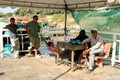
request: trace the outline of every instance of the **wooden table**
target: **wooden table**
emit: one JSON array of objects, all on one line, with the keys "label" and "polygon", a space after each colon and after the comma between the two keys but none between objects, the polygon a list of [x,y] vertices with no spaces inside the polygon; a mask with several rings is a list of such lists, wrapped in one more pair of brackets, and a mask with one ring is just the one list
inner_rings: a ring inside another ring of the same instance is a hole
[{"label": "wooden table", "polygon": [[[66,49],[73,51],[71,53],[71,67],[73,71],[74,69],[74,53],[75,55],[74,51],[77,50],[83,50],[85,48],[83,47],[85,46],[81,45],[72,44],[68,42],[57,42],[57,44],[58,52],[59,52],[60,47],[61,48]],[[59,57],[59,53],[58,53],[57,58],[57,62],[58,64]]]}]

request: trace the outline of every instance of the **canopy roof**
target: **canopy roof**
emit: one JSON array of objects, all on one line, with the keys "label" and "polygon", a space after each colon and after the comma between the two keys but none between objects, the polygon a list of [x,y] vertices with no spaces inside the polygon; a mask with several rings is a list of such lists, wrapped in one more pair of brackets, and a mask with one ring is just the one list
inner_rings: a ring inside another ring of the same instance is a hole
[{"label": "canopy roof", "polygon": [[[93,8],[102,7],[107,5],[108,7],[108,5],[111,6],[119,6],[119,0],[0,0],[0,6],[7,6],[22,7],[37,8],[52,9],[60,9],[65,10],[66,8],[69,9],[88,9],[92,8],[93,10]],[[108,2],[109,1],[111,2]]]}]

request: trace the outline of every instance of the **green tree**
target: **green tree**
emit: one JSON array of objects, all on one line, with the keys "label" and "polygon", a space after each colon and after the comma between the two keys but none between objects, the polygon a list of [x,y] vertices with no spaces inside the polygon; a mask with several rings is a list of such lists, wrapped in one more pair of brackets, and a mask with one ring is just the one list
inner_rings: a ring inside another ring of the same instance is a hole
[{"label": "green tree", "polygon": [[5,15],[2,13],[0,13],[0,17],[3,17]]},{"label": "green tree", "polygon": [[26,9],[17,9],[19,10],[15,11],[15,15],[19,16],[23,16],[27,15],[27,13]]},{"label": "green tree", "polygon": [[8,13],[4,15],[6,15],[6,17],[9,17],[13,15],[13,13]]}]

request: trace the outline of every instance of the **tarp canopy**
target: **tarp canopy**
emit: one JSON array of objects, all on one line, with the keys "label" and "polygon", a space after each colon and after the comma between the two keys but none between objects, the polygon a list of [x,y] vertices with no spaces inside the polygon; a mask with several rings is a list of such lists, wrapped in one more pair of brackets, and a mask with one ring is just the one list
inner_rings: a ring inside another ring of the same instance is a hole
[{"label": "tarp canopy", "polygon": [[120,32],[120,26],[119,28],[120,24],[120,18],[119,20],[120,12],[120,8],[110,8],[112,9],[100,10],[70,10],[70,13],[71,11],[73,17],[78,24],[79,24],[81,29],[90,30],[93,28],[96,28],[100,31],[115,32]]},{"label": "tarp canopy", "polygon": [[88,9],[93,8],[91,9],[103,6],[119,6],[119,4],[120,0],[0,0],[0,6],[6,6],[21,7],[38,8],[47,9],[45,8],[50,9],[63,9],[61,10],[70,9]]}]

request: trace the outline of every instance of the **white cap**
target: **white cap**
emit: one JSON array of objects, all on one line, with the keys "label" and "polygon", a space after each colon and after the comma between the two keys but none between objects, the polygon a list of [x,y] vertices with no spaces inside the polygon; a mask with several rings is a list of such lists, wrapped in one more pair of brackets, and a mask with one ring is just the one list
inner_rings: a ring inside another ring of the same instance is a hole
[{"label": "white cap", "polygon": [[92,28],[91,31],[98,31],[97,28]]}]

